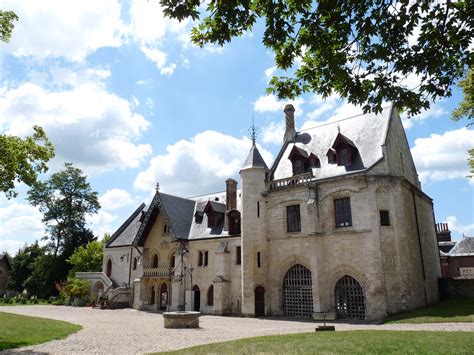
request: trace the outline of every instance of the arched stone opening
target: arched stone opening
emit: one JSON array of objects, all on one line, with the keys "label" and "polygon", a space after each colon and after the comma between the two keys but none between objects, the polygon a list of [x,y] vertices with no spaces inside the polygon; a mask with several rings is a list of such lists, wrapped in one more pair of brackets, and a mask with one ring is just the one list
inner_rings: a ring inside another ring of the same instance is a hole
[{"label": "arched stone opening", "polygon": [[313,312],[312,276],[310,270],[300,264],[296,264],[289,269],[285,275],[283,285],[283,306],[284,314],[288,316],[303,317],[311,317]]},{"label": "arched stone opening", "polygon": [[195,284],[191,291],[194,291],[194,306],[193,310],[199,312],[200,310],[200,290],[198,286],[196,285]]},{"label": "arched stone opening", "polygon": [[160,292],[160,309],[162,310],[166,310],[168,303],[168,287],[166,283],[164,283],[161,285]]},{"label": "arched stone opening", "polygon": [[155,300],[156,296],[155,286],[152,286],[150,290],[150,298],[149,303],[150,305],[154,305],[155,304]]},{"label": "arched stone opening", "polygon": [[364,291],[358,281],[349,275],[345,275],[338,280],[335,286],[335,299],[336,317],[339,319],[353,319],[364,320],[366,315],[366,311]]}]

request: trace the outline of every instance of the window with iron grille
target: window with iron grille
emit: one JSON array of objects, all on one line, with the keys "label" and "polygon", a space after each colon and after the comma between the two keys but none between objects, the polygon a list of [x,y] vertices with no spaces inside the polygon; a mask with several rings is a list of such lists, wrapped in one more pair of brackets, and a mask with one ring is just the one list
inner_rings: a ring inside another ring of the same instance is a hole
[{"label": "window with iron grille", "polygon": [[389,211],[385,210],[380,210],[380,225],[383,226],[390,226]]},{"label": "window with iron grille", "polygon": [[335,208],[335,214],[336,228],[352,226],[352,218],[351,213],[350,198],[341,198],[343,199],[338,199],[334,200]]},{"label": "window with iron grille", "polygon": [[300,232],[301,230],[300,208],[300,206],[298,205],[294,205],[290,206],[287,206],[287,232]]}]

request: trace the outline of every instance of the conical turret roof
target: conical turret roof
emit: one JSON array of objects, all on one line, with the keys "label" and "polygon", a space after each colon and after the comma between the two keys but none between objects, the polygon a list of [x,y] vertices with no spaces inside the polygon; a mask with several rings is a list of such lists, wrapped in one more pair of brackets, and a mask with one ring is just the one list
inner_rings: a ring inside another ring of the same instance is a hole
[{"label": "conical turret roof", "polygon": [[243,166],[242,167],[242,171],[243,169],[256,168],[263,168],[267,170],[268,170],[268,168],[264,160],[255,144],[256,143],[253,143],[246,160]]}]

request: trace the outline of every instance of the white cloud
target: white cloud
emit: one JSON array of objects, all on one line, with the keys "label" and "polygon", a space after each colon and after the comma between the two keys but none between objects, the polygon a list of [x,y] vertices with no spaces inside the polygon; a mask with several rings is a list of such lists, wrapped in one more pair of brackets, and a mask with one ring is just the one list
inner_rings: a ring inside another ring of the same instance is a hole
[{"label": "white cloud", "polygon": [[63,57],[72,61],[81,61],[88,55],[103,47],[119,47],[123,41],[124,25],[121,19],[121,6],[118,0],[107,0],[95,1],[91,0],[73,1],[54,0],[42,1],[31,1],[3,0],[1,7],[5,9],[14,10],[19,17],[19,21],[15,24],[14,32],[10,43],[3,46],[10,52],[16,56],[33,56],[41,59],[49,57]]},{"label": "white cloud", "polygon": [[467,161],[468,157],[467,150],[473,148],[474,136],[474,131],[466,129],[465,127],[460,129],[446,132],[441,135],[437,134],[433,134],[427,138],[419,138],[415,140],[415,145],[411,150],[418,172],[420,180],[425,183],[457,178],[464,178],[469,174]]},{"label": "white cloud", "polygon": [[337,95],[333,95],[325,99],[320,95],[315,95],[310,99],[310,104],[315,105],[315,108],[311,112],[307,114],[307,120],[316,120],[321,117],[325,113],[334,109],[340,101],[339,97]]},{"label": "white cloud", "polygon": [[116,225],[118,221],[118,216],[110,213],[102,209],[98,213],[93,215],[89,215],[86,217],[86,221],[89,225],[93,231],[95,236],[97,236],[99,240],[103,237],[104,233],[108,233],[112,234],[117,229]]},{"label": "white cloud", "polygon": [[133,201],[132,197],[127,191],[120,189],[112,189],[104,193],[99,199],[99,201],[103,210],[110,211],[114,210],[130,205]]},{"label": "white cloud", "polygon": [[12,254],[15,254],[17,250],[27,242],[28,243],[35,239],[40,239],[44,234],[44,226],[42,222],[42,215],[37,208],[28,204],[20,203],[15,200],[7,200],[3,199],[0,203],[0,251],[5,250]]},{"label": "white cloud", "polygon": [[260,96],[254,103],[254,110],[258,112],[276,112],[280,110],[282,111],[287,103],[291,103],[295,108],[295,116],[299,116],[303,114],[302,106],[305,102],[304,98],[299,97],[291,101],[279,101],[275,95],[271,94],[264,96]]},{"label": "white cloud", "polygon": [[[139,43],[147,45],[155,45],[164,39],[167,33],[172,33],[178,35],[180,35],[187,32],[189,21],[187,19],[180,22],[179,21],[170,19],[164,16],[162,9],[159,2],[143,0],[133,0],[130,9],[131,20],[130,33]],[[183,36],[183,40],[188,38]]]},{"label": "white cloud", "polygon": [[473,223],[466,225],[462,225],[460,224],[455,216],[448,216],[445,221],[442,222],[447,223],[448,223],[449,227],[450,230],[461,235],[469,236],[473,236],[474,234],[474,223]]},{"label": "white cloud", "polygon": [[[245,137],[240,139],[213,131],[205,131],[196,135],[190,140],[181,140],[172,145],[168,145],[166,154],[156,156],[152,158],[147,169],[138,174],[134,183],[135,188],[146,191],[152,191],[155,186],[158,181],[163,192],[184,196],[206,193],[225,189],[225,179],[232,177],[236,178],[239,171],[242,166],[251,146],[251,141]],[[272,160],[272,154],[259,146],[259,150],[268,165]]]},{"label": "white cloud", "polygon": [[428,119],[440,117],[446,114],[448,112],[444,108],[439,105],[441,105],[441,101],[433,105],[427,110],[422,111],[421,113],[415,116],[408,118],[408,114],[402,114],[401,116],[403,125],[405,129],[410,129],[416,123],[420,123]]},{"label": "white cloud", "polygon": [[133,111],[133,104],[114,94],[107,92],[101,82],[89,81],[62,91],[46,89],[35,84],[25,83],[16,88],[0,90],[0,130],[12,134],[23,136],[30,134],[32,125],[37,124],[43,127],[47,135],[54,144],[56,151],[55,163],[70,161],[88,173],[100,173],[118,168],[122,169],[137,167],[151,152],[151,146],[147,144],[140,144],[134,143],[148,127],[150,123],[142,116]]},{"label": "white cloud", "polygon": [[273,76],[274,76],[277,69],[277,67],[275,66],[269,68],[264,71],[265,77],[267,82],[269,82]]},{"label": "white cloud", "polygon": [[285,125],[284,121],[279,121],[281,122],[271,122],[262,128],[262,141],[267,144],[271,143],[274,144],[280,144],[282,143],[285,130]]}]

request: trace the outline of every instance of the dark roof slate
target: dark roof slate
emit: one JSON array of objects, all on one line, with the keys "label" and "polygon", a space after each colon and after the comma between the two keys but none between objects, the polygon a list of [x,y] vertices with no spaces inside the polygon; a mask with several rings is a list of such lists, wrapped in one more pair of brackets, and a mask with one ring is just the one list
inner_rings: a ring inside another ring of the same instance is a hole
[{"label": "dark roof slate", "polygon": [[196,202],[192,200],[187,199],[162,193],[159,193],[159,198],[171,228],[173,236],[177,239],[188,239],[192,221],[193,221],[194,211]]},{"label": "dark roof slate", "polygon": [[137,233],[141,223],[140,222],[141,212],[145,209],[145,205],[143,202],[129,217],[118,229],[112,236],[110,240],[106,243],[106,247],[111,247],[128,246],[132,245],[137,235]]},{"label": "dark roof slate", "polygon": [[456,244],[449,252],[449,256],[462,256],[467,254],[470,255],[474,255],[474,237],[464,237],[461,241]]},{"label": "dark roof slate", "polygon": [[263,168],[268,170],[268,168],[264,160],[255,144],[253,144],[250,150],[246,160],[243,165],[241,169],[256,168]]}]

